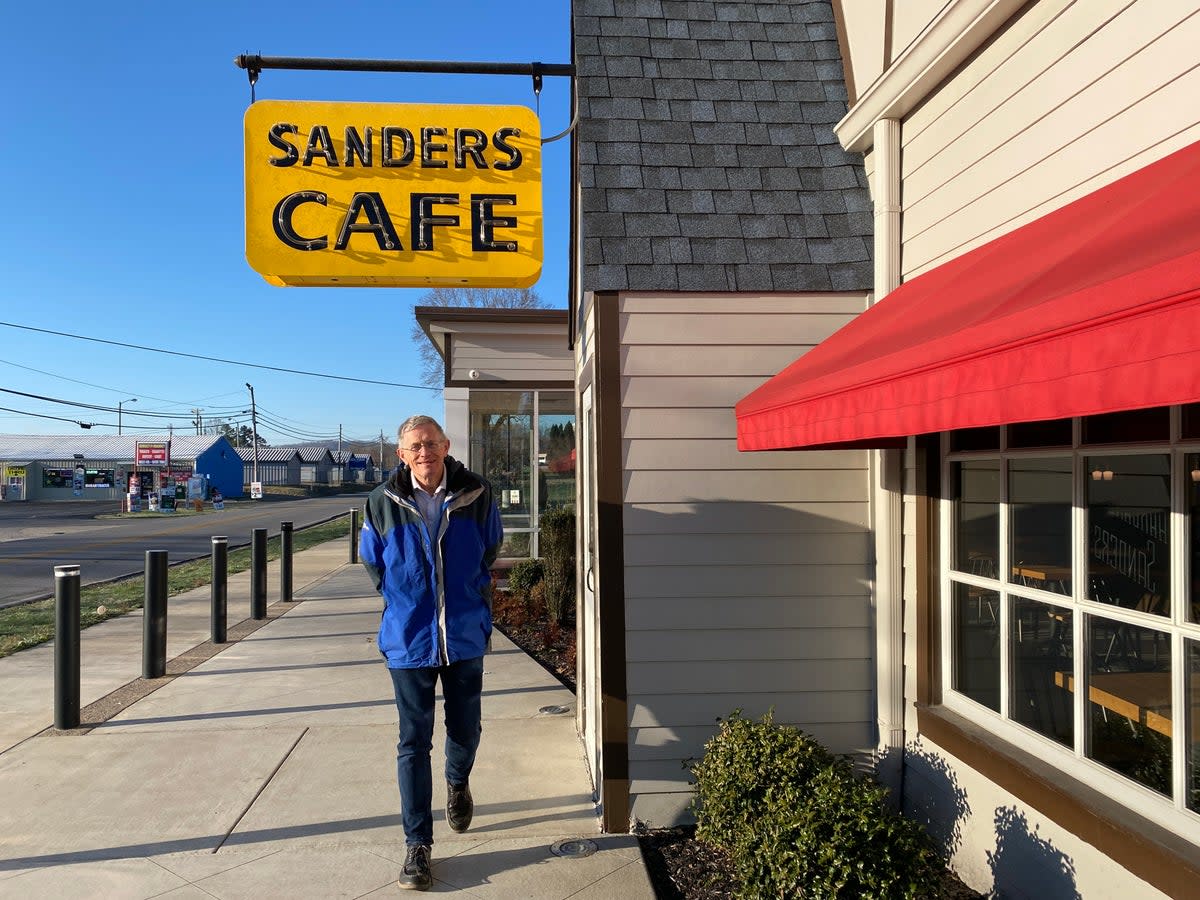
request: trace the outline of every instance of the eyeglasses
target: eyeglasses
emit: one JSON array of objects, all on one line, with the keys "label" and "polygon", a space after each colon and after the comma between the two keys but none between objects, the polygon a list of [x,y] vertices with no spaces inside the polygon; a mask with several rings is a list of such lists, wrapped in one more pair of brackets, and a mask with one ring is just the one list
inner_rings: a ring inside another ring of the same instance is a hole
[{"label": "eyeglasses", "polygon": [[428,453],[433,453],[441,449],[444,441],[433,441],[432,440],[418,443],[402,448],[405,451],[415,455],[424,450]]}]

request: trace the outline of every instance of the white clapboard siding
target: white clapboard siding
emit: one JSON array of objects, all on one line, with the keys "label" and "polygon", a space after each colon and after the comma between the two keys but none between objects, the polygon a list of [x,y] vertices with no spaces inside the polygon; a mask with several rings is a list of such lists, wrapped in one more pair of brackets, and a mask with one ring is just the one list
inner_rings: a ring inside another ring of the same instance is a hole
[{"label": "white clapboard siding", "polygon": [[1081,18],[1089,23],[1105,22],[1132,4],[1137,0],[1099,0],[1081,5],[1074,0],[1044,0],[1029,7],[1012,22],[1003,39],[985,45],[972,62],[944,89],[933,94],[904,120],[903,136],[906,176],[917,177],[936,155],[946,149],[946,136],[955,135],[955,140],[968,139],[970,131],[1014,94],[1042,75],[1042,69],[1032,70],[1026,66],[1026,54],[1043,52],[1038,45],[1044,46],[1049,59],[1057,59],[1073,43],[1072,36],[1081,30]]},{"label": "white clapboard siding", "polygon": [[[703,347],[711,345],[751,345],[756,342],[768,345],[812,346],[814,335],[828,335],[849,322],[862,308],[862,300],[856,300],[854,312],[793,315],[771,313],[737,312],[736,307],[723,314],[694,312],[686,316],[666,313],[648,313],[621,317],[620,340],[622,345],[658,345]],[[698,361],[703,358],[701,351],[697,351]]]},{"label": "white clapboard siding", "polygon": [[[942,93],[966,106],[952,116],[950,107],[930,121],[924,108],[904,122],[916,121],[915,153],[904,147],[903,269],[906,279],[1062,205],[1190,142],[1200,127],[1200,60],[1193,49],[1200,44],[1200,12],[1191,5],[1141,0],[1130,5],[1106,1],[1095,4],[1078,4],[1045,24],[1051,35],[1044,40],[1015,28],[1000,35],[987,52],[975,57]],[[974,86],[964,93],[959,84]]]},{"label": "white clapboard siding", "polygon": [[641,470],[678,470],[683,459],[691,471],[743,468],[752,469],[861,469],[863,464],[862,453],[845,451],[763,452],[748,453],[739,451],[734,438],[705,438],[691,439],[646,438],[626,442],[623,462],[625,468]]},{"label": "white clapboard siding", "polygon": [[623,347],[621,353],[621,371],[628,376],[657,375],[695,376],[699,362],[713,370],[735,376],[755,376],[762,380],[772,377],[795,361],[797,357],[795,345],[785,344],[778,346],[748,345],[744,346],[666,347],[655,345],[639,345]]},{"label": "white clapboard siding", "polygon": [[[659,721],[667,721],[664,711],[673,696],[730,692],[759,694],[766,703],[771,695],[808,691],[820,692],[831,689],[871,691],[874,687],[873,661],[865,659],[802,659],[786,660],[697,661],[690,663],[655,661],[628,664],[628,674],[631,681],[647,686],[636,695],[629,695],[630,707],[655,695],[660,698],[654,705]],[[670,720],[678,718],[671,713]]]},{"label": "white clapboard siding", "polygon": [[867,534],[830,533],[820,531],[800,536],[793,532],[778,533],[704,534],[654,534],[630,536],[624,546],[626,566],[654,566],[692,563],[700,555],[707,565],[749,565],[768,564],[784,558],[799,564],[815,564],[834,559],[866,559],[874,542]]},{"label": "white clapboard siding", "polygon": [[765,502],[836,501],[854,499],[863,488],[863,471],[841,468],[833,470],[805,470],[788,476],[775,471],[750,470],[744,471],[625,471],[625,502],[668,502],[673,500],[704,501],[740,500]]},{"label": "white clapboard siding", "polygon": [[[453,335],[451,342],[451,379],[478,382],[502,380],[525,381],[572,381],[574,377],[574,360],[562,334],[515,334],[464,333]],[[478,377],[470,378],[471,371],[477,371]]]},{"label": "white clapboard siding", "polygon": [[[658,785],[660,776],[642,766],[659,759],[699,754],[713,730],[714,714],[727,714],[750,694],[762,709],[797,693],[848,692],[854,699],[831,710],[823,701],[791,702],[798,724],[828,727],[833,750],[852,752],[870,743],[873,654],[870,619],[873,544],[869,536],[868,456],[864,451],[740,453],[736,447],[735,403],[866,309],[867,295],[654,295],[621,295],[618,308],[622,456],[627,684],[629,708],[637,711],[629,735],[632,785]],[[672,793],[665,805],[685,806],[690,787],[684,777],[652,791]],[[720,708],[722,694],[732,705]]]},{"label": "white clapboard siding", "polygon": [[845,597],[832,601],[828,598],[763,597],[743,595],[704,597],[642,597],[627,610],[626,624],[628,630],[696,629],[827,628],[866,628],[872,624],[872,612],[869,594],[865,593],[859,597]]},{"label": "white clapboard siding", "polygon": [[707,659],[717,661],[765,660],[802,658],[809,660],[871,658],[870,631],[858,628],[785,628],[720,630],[719,635],[694,629],[681,630],[667,629],[629,632],[626,639],[626,651],[629,662]]},{"label": "white clapboard siding", "polygon": [[[815,691],[779,693],[769,704],[765,704],[761,693],[727,693],[693,694],[671,698],[673,708],[691,721],[713,722],[730,715],[733,710],[740,709],[745,717],[757,719],[771,710],[777,722],[859,722],[873,714],[873,695],[871,691],[823,690]],[[671,727],[673,723],[658,719],[663,697],[659,695],[646,695],[642,701],[630,707],[630,724],[640,728]]]},{"label": "white clapboard siding", "polygon": [[631,567],[626,570],[626,602],[635,602],[638,598],[656,596],[680,597],[685,596],[707,597],[736,595],[741,591],[764,596],[804,598],[816,597],[841,598],[861,595],[870,581],[870,567],[866,560],[856,560],[841,564],[831,562],[809,565],[711,566],[698,558],[694,564],[684,566]]},{"label": "white clapboard siding", "polygon": [[869,505],[864,499],[856,502],[839,502],[755,503],[747,501],[652,503],[626,504],[624,508],[624,531],[626,535],[673,534],[716,534],[769,533],[796,534],[862,532],[869,528]]}]

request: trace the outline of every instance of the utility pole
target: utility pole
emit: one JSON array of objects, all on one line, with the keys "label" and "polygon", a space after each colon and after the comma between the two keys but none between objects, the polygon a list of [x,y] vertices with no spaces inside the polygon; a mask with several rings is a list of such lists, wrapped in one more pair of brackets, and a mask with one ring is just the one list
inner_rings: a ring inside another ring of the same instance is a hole
[{"label": "utility pole", "polygon": [[199,408],[192,408],[192,412],[194,416],[193,423],[196,429],[195,434],[199,435],[203,434],[203,425],[202,410]]},{"label": "utility pole", "polygon": [[253,468],[253,475],[252,480],[257,483],[259,481],[258,468],[259,461],[258,448],[257,423],[254,389],[249,383],[245,383],[250,393],[251,404],[252,426]]},{"label": "utility pole", "polygon": [[128,402],[132,403],[137,402],[136,398],[130,398],[118,402],[118,435],[122,435],[122,408],[124,403]]},{"label": "utility pole", "polygon": [[383,481],[382,474],[386,469],[384,459],[384,435],[381,429],[379,440],[380,440],[379,458],[380,480]]},{"label": "utility pole", "polygon": [[339,424],[338,450],[339,456],[339,460],[342,452],[342,443],[343,441],[342,426],[343,425]]}]

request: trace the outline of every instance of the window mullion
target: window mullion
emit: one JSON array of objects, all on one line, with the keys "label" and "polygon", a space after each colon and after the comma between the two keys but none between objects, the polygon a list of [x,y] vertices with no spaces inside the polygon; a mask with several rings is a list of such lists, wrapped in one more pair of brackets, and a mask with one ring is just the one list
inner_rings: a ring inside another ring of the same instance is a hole
[{"label": "window mullion", "polygon": [[999,559],[997,577],[1000,584],[999,621],[1000,649],[1000,710],[1003,718],[1012,721],[1010,682],[1012,648],[1010,638],[1011,606],[1010,575],[1011,569],[1010,537],[1008,456],[1002,453],[1000,468],[999,541],[1000,545],[998,555]]}]

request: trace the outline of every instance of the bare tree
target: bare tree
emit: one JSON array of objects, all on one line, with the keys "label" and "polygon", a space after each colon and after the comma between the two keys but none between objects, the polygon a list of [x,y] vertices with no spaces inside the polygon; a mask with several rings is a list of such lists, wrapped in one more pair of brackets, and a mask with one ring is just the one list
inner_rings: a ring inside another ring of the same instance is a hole
[{"label": "bare tree", "polygon": [[[453,308],[544,308],[548,306],[535,291],[529,288],[452,288],[436,287],[422,295],[417,305]],[[424,333],[419,324],[414,320],[411,331],[411,338],[420,355],[420,377],[422,383],[435,388],[442,387],[444,370],[442,358]]]}]

